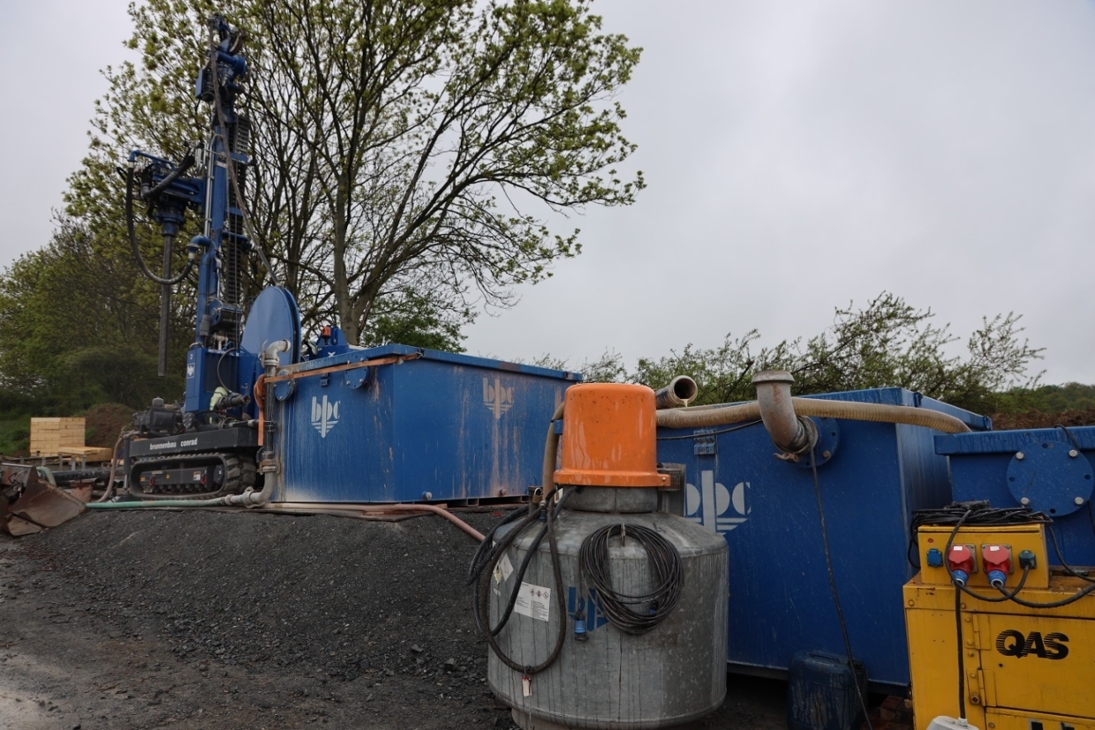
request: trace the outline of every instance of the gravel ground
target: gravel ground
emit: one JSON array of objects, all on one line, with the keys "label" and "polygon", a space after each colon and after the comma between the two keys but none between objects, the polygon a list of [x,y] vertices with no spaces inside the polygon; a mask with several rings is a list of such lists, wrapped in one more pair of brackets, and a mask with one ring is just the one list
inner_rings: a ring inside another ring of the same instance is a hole
[{"label": "gravel ground", "polygon": [[[443,728],[512,728],[507,709],[495,700],[485,683],[487,648],[475,631],[464,573],[476,543],[442,519],[429,517],[382,523],[333,517],[174,511],[89,513],[57,529],[19,540],[0,539],[0,694],[0,728],[297,728],[326,723],[329,727],[439,730]],[[783,683],[732,677],[726,704],[696,728],[785,728]],[[484,533],[501,515],[471,512],[463,517]]]}]

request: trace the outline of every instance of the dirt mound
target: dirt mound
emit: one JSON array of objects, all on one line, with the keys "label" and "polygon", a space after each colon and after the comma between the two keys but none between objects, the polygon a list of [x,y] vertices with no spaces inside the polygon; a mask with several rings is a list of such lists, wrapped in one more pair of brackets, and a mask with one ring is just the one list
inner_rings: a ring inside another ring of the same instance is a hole
[{"label": "dirt mound", "polygon": [[90,408],[85,415],[86,437],[86,446],[113,447],[123,428],[127,428],[131,426],[134,411],[132,407],[121,404],[113,403],[109,404],[98,404]]}]

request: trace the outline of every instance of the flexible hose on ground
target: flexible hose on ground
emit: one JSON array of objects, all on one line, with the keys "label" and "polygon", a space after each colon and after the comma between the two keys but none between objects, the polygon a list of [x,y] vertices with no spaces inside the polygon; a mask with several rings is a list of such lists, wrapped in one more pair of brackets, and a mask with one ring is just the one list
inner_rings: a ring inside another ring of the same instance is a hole
[{"label": "flexible hose on ground", "polygon": [[[935,429],[947,433],[958,433],[969,432],[970,428],[958,418],[932,410],[902,406],[794,397],[791,401],[798,416],[808,416],[913,425]],[[693,428],[710,427],[760,419],[760,409],[756,401],[733,405],[707,406],[656,411],[657,426],[668,428]]]},{"label": "flexible hose on ground", "polygon": [[94,502],[86,505],[88,509],[144,509],[169,507],[176,508],[191,508],[206,507],[227,506],[226,497],[201,500],[160,500],[117,502]]},{"label": "flexible hose on ground", "polygon": [[[309,503],[277,503],[265,506],[272,511],[305,512],[312,514],[331,514],[339,516],[363,516],[371,514],[407,512],[432,513],[445,518],[473,538],[482,543],[484,536],[473,527],[446,509],[436,505],[416,504],[342,505],[317,505]],[[239,506],[239,499],[245,495],[229,495],[221,497],[201,500],[158,500],[119,502],[97,502],[88,504],[87,508],[124,510],[129,509],[179,508],[185,509]]]},{"label": "flexible hose on ground", "polygon": [[278,502],[266,505],[266,509],[273,511],[296,511],[312,513],[327,513],[348,516],[408,512],[429,513],[442,517],[479,542],[484,542],[484,535],[446,508],[431,504],[406,504],[402,503],[386,504],[349,504],[341,505],[333,504],[319,505],[311,503]]},{"label": "flexible hose on ground", "polygon": [[96,502],[102,503],[110,499],[114,491],[114,482],[116,474],[118,448],[125,439],[125,434],[123,434],[117,440],[112,451],[111,464],[107,485],[103,495]]}]

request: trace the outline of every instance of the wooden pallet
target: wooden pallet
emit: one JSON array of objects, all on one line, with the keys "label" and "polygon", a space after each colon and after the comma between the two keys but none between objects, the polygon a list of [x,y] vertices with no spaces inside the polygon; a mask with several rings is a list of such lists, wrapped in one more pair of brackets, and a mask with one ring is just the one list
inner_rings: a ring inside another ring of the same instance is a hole
[{"label": "wooden pallet", "polygon": [[58,455],[64,457],[68,457],[77,459],[87,463],[110,461],[113,454],[113,449],[109,447],[88,447],[63,447],[59,449]]},{"label": "wooden pallet", "polygon": [[61,449],[84,448],[86,427],[85,418],[54,418],[31,418],[31,426],[30,443],[28,451],[31,456],[56,456],[60,454]]}]

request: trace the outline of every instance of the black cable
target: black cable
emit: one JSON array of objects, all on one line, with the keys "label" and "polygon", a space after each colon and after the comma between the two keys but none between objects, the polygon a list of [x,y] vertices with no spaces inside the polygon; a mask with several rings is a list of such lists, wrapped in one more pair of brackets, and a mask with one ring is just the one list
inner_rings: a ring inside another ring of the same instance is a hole
[{"label": "black cable", "polygon": [[145,262],[137,244],[134,227],[133,204],[133,167],[128,167],[126,177],[126,186],[125,207],[127,230],[132,252],[142,274],[153,282],[163,285],[173,285],[182,281],[190,272],[194,264],[193,259],[188,259],[186,266],[178,275],[168,278],[158,276],[152,272]]},{"label": "black cable", "polygon": [[869,730],[873,730],[870,720],[866,699],[857,674],[847,625],[844,617],[836,583],[829,542],[815,455],[816,446],[809,449],[810,464],[819,516],[820,525],[829,583],[834,605],[841,630],[849,667],[856,690],[856,693],[865,722]]},{"label": "black cable", "polygon": [[479,544],[469,565],[467,576],[467,581],[469,585],[475,582],[493,553],[493,549],[495,545],[494,537],[500,528],[524,516],[528,517],[528,513],[519,509],[515,509],[494,525]]},{"label": "black cable", "polygon": [[1058,424],[1054,427],[1063,431],[1066,436],[1073,446],[1078,452],[1083,450],[1074,436],[1067,427],[1062,424]]},{"label": "black cable", "polygon": [[1020,579],[1013,590],[1009,592],[1000,587],[999,589],[1003,595],[998,597],[982,595],[970,589],[965,585],[958,585],[960,592],[986,602],[994,602],[998,603],[1010,600],[1022,590],[1026,582],[1029,575],[1029,568],[1024,566]]},{"label": "black cable", "polygon": [[149,202],[170,186],[173,182],[184,174],[196,161],[192,149],[188,149],[181,162],[158,183],[146,193],[142,195],[142,198]]},{"label": "black cable", "polygon": [[756,420],[734,425],[727,428],[716,430],[706,430],[689,434],[672,436],[657,436],[655,440],[662,441],[681,440],[692,439],[723,434],[741,430],[761,424],[762,420]]},{"label": "black cable", "polygon": [[[510,597],[496,625],[490,629],[491,636],[497,636],[507,623],[516,605],[520,587],[529,566],[549,528],[546,518],[543,526],[528,546],[524,557],[516,572],[517,577],[511,590]],[[566,492],[555,507],[553,516],[557,519],[564,500],[572,492]],[[540,511],[535,516],[539,517]]]},{"label": "black cable", "polygon": [[234,351],[238,351],[240,348],[234,345],[222,352],[217,362],[216,371],[219,385],[232,393],[232,389],[225,384],[221,371],[221,366],[225,357],[230,353]]},{"label": "black cable", "polygon": [[1042,513],[1033,511],[1026,507],[994,508],[986,501],[972,501],[968,502],[956,502],[942,508],[915,510],[911,525],[907,555],[910,565],[919,571],[921,566],[911,557],[918,554],[916,550],[919,527],[927,525],[942,526],[961,524],[984,526],[1002,526],[1052,522],[1050,518]]},{"label": "black cable", "polygon": [[[622,632],[631,635],[642,635],[657,627],[672,613],[680,599],[684,584],[683,564],[677,547],[656,531],[643,525],[621,523],[600,528],[589,535],[582,542],[578,555],[581,577],[598,592],[597,603],[609,622]],[[647,594],[627,594],[615,590],[612,583],[608,539],[620,535],[622,546],[630,536],[641,545],[646,553],[652,588]]]},{"label": "black cable", "polygon": [[[563,491],[557,504],[553,506],[551,498],[545,498],[536,509],[525,513],[519,510],[504,518],[492,529],[476,551],[469,569],[469,582],[476,583],[476,589],[473,593],[473,605],[476,624],[496,656],[507,666],[529,677],[551,666],[560,654],[564,644],[567,627],[566,604],[561,566],[555,529],[555,522],[566,500],[574,490]],[[524,529],[542,517],[547,522],[532,543],[537,547],[546,533],[549,543],[557,611],[559,620],[555,646],[546,659],[535,665],[523,665],[516,662],[502,650],[495,638],[508,621],[522,583],[524,574],[536,549],[531,546],[514,579],[514,585],[502,619],[496,627],[490,628],[489,609],[490,580],[497,564]],[[495,535],[502,526],[516,521],[521,518],[519,525],[510,530],[501,540],[495,541]]]},{"label": "black cable", "polygon": [[[958,688],[959,720],[966,720],[965,689],[964,652],[961,616],[961,591],[955,589],[955,611],[957,646],[958,668]],[[952,575],[952,581],[956,587],[958,586]]]},{"label": "black cable", "polygon": [[[964,648],[963,643],[961,615],[961,590],[962,586],[948,566],[948,574],[955,589],[955,611],[957,646],[959,719],[966,720],[965,693]],[[960,528],[974,511],[974,506],[968,506],[954,525],[947,542],[944,553],[944,560],[946,561],[955,538]]]},{"label": "black cable", "polygon": [[1041,609],[1046,609],[1057,608],[1069,605],[1094,592],[1095,592],[1095,583],[1092,583],[1081,590],[1069,597],[1055,601],[1044,603],[1039,603],[1027,601],[1016,596],[1012,596],[1008,599],[1017,604],[1028,608]]},{"label": "black cable", "polygon": [[1052,523],[1047,525],[1047,532],[1049,533],[1054,550],[1060,564],[1066,573],[1089,583],[1095,583],[1095,578],[1091,578],[1086,572],[1082,573],[1074,568],[1064,560],[1063,554],[1059,544],[1057,536]]}]

